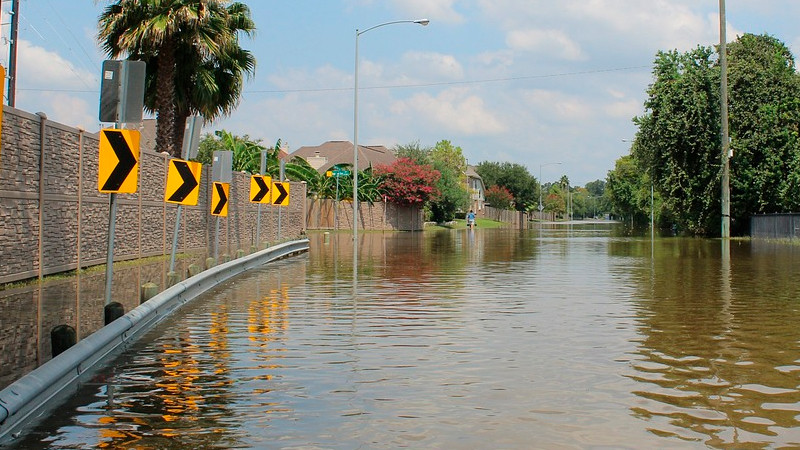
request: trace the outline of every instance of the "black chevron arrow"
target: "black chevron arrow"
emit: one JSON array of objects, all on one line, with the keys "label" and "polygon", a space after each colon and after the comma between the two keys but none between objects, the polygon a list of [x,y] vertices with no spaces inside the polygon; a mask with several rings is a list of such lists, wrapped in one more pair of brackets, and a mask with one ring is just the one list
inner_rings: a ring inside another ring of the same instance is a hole
[{"label": "black chevron arrow", "polygon": [[279,191],[279,195],[273,202],[274,205],[278,205],[282,204],[285,199],[288,195],[288,193],[284,187],[282,183],[275,183],[274,185],[277,190]]},{"label": "black chevron arrow", "polygon": [[118,191],[137,163],[136,159],[133,154],[121,131],[115,130],[103,130],[107,139],[119,161],[106,181],[102,189],[104,191]]},{"label": "black chevron arrow", "polygon": [[183,184],[167,199],[172,202],[181,202],[186,199],[186,197],[190,195],[198,185],[198,183],[187,162],[185,161],[172,161],[183,181]]},{"label": "black chevron arrow", "polygon": [[213,212],[214,215],[221,215],[222,211],[228,200],[224,190],[223,183],[214,183],[214,187],[219,197],[219,201]]},{"label": "black chevron arrow", "polygon": [[254,202],[259,202],[269,193],[270,189],[269,187],[261,176],[254,176],[254,179],[259,188],[259,190],[256,194],[251,201]]}]

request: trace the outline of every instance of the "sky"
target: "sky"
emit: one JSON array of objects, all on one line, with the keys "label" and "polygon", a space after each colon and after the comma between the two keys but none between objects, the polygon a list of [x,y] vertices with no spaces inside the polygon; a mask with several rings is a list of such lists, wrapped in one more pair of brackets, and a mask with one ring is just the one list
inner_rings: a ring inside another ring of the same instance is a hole
[{"label": "sky", "polygon": [[[280,138],[291,152],[302,146],[317,146],[329,140],[354,140],[354,81],[356,32],[390,21],[428,19],[429,26],[407,23],[382,26],[359,35],[358,143],[394,147],[414,143],[429,147],[444,139],[461,148],[470,165],[486,161],[519,163],[544,182],[552,182],[566,175],[574,186],[605,178],[618,158],[628,154],[636,129],[631,119],[643,114],[654,57],[659,50],[685,50],[719,44],[719,0],[246,0],[258,30],[252,38],[242,36],[240,46],[251,51],[257,60],[255,75],[246,81],[243,97],[237,109],[228,117],[206,125],[203,132],[223,129],[273,145]],[[16,107],[30,112],[45,112],[49,119],[93,132],[111,125],[98,122],[99,92],[103,53],[96,40],[98,15],[112,2],[104,0],[21,0],[19,33]],[[768,34],[785,42],[796,56],[800,49],[800,2],[793,0],[726,0],[728,42],[745,33]],[[4,0],[0,60],[7,68],[10,0]]]}]

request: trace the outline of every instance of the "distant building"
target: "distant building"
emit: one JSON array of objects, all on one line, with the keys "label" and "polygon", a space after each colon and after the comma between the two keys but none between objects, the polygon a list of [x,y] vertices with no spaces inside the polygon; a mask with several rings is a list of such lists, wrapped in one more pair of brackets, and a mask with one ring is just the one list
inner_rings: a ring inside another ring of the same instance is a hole
[{"label": "distant building", "polygon": [[485,188],[483,180],[475,170],[474,166],[468,165],[465,173],[467,181],[467,188],[470,195],[470,208],[475,212],[483,210],[485,203]]},{"label": "distant building", "polygon": [[[303,158],[320,173],[324,173],[337,165],[347,165],[352,166],[354,154],[352,141],[329,141],[319,146],[302,146],[288,156],[288,160],[297,157]],[[365,146],[359,145],[359,154],[358,158],[359,170],[363,170],[371,166],[384,165],[390,165],[397,159],[391,150],[383,146]]]}]

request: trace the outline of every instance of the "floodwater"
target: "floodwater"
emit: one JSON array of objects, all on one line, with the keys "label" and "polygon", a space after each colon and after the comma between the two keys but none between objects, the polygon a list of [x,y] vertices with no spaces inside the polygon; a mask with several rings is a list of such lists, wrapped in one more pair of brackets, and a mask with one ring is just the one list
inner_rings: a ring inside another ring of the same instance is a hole
[{"label": "floodwater", "polygon": [[465,230],[436,233],[361,233],[357,268],[354,272],[350,235],[312,235],[310,253],[277,262],[223,284],[191,304],[151,332],[18,444],[20,448],[134,448],[139,449],[260,448],[775,448],[800,446],[800,264],[800,247],[744,241],[626,237],[610,224],[525,230]]}]

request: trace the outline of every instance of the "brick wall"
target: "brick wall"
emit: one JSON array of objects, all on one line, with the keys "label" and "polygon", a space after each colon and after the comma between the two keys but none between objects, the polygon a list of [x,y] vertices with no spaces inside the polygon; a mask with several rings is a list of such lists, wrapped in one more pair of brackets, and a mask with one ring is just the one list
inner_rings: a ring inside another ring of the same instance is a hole
[{"label": "brick wall", "polygon": [[[0,284],[105,263],[107,247],[109,207],[109,195],[98,192],[97,184],[99,136],[48,120],[44,117],[4,106],[0,146]],[[170,254],[177,206],[163,201],[168,163],[167,155],[141,151],[139,166],[139,186],[136,194],[119,194],[115,230],[115,261]],[[258,206],[249,202],[249,175],[234,172],[231,188],[228,218],[219,218],[219,254],[233,254],[239,249],[249,250],[258,235],[262,243],[298,236],[305,230],[305,183],[292,183],[288,207],[262,206],[260,233],[256,229]],[[212,253],[217,219],[210,215],[210,167],[203,167],[198,205],[183,207],[178,245],[180,252],[204,249]]]}]

